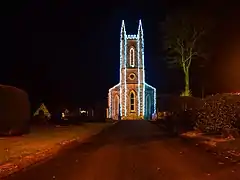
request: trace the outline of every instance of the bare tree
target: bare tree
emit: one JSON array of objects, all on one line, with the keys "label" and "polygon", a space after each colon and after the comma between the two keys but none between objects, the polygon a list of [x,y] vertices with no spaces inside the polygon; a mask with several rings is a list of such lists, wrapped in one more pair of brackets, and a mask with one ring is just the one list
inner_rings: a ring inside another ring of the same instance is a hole
[{"label": "bare tree", "polygon": [[189,15],[184,15],[174,15],[166,18],[166,20],[163,24],[165,37],[164,38],[164,43],[167,56],[167,60],[170,65],[177,65],[184,71],[184,76],[185,88],[181,95],[184,96],[191,96],[191,92],[189,83],[190,73],[190,68],[193,60],[198,59],[196,58],[202,57],[206,58],[203,52],[199,43],[202,37],[205,33],[204,27],[198,20],[194,18]]}]

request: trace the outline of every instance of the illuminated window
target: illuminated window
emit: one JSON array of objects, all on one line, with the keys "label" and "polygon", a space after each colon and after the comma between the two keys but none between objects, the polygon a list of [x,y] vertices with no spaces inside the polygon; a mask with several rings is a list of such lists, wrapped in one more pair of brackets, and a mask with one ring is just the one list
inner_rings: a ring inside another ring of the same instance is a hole
[{"label": "illuminated window", "polygon": [[134,49],[135,48],[131,47],[130,52],[130,66],[133,67],[134,67],[135,54]]},{"label": "illuminated window", "polygon": [[135,93],[132,91],[130,94],[130,111],[133,112],[135,111]]}]

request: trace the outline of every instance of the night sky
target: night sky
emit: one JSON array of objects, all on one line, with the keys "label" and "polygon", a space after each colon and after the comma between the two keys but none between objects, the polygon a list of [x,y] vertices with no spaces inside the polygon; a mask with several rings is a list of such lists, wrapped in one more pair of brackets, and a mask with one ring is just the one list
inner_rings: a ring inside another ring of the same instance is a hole
[{"label": "night sky", "polygon": [[[145,3],[117,1],[80,1],[60,0],[56,1],[37,0],[25,2],[20,1],[13,4],[5,4],[3,14],[1,18],[1,33],[0,37],[1,49],[0,56],[1,60],[0,83],[18,87],[27,91],[32,103],[44,102],[54,104],[61,103],[81,105],[92,105],[102,101],[107,98],[108,89],[119,82],[119,44],[121,20],[125,20],[127,34],[137,34],[138,22],[142,18],[145,42],[145,53],[146,81],[157,88],[158,93],[178,93],[182,87],[183,82],[179,71],[168,69],[161,52],[161,36],[159,29],[159,23],[163,21],[166,14],[182,8],[190,7],[188,3],[180,7],[178,3],[160,1],[153,3]],[[209,13],[214,16],[216,25],[213,38],[212,56],[204,72],[196,72],[192,80],[192,90],[199,95],[201,85],[203,76],[207,93],[213,93],[240,89],[240,73],[238,73],[237,64],[240,70],[240,54],[238,48],[238,31],[237,27],[239,23],[237,11],[239,6],[227,4],[223,2],[207,4],[202,1],[191,5],[191,8],[201,9],[203,14]],[[231,63],[227,63],[225,59],[232,60]],[[228,80],[235,80],[231,85]]]}]

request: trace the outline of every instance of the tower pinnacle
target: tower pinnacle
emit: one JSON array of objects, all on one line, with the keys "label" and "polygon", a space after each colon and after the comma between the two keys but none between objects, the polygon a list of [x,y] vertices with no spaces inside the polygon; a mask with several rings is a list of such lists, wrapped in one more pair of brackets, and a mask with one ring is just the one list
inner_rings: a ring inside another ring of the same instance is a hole
[{"label": "tower pinnacle", "polygon": [[121,30],[121,34],[124,33],[125,34],[126,33],[125,30],[125,24],[123,19],[122,21]]},{"label": "tower pinnacle", "polygon": [[142,23],[140,18],[139,22],[138,31],[143,31],[142,27]]},{"label": "tower pinnacle", "polygon": [[138,34],[140,38],[143,38],[143,31],[141,19],[139,20],[138,33]]}]

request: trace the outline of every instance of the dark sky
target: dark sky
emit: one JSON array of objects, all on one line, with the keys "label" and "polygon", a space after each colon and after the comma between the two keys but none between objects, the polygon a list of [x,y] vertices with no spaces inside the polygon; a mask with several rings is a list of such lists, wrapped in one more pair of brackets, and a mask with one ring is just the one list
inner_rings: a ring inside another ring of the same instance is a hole
[{"label": "dark sky", "polygon": [[[2,62],[0,74],[0,83],[11,85],[22,88],[28,92],[32,102],[35,103],[41,100],[50,103],[65,103],[86,104],[90,105],[103,100],[107,97],[108,89],[119,82],[119,39],[121,20],[125,20],[127,33],[132,34],[137,33],[138,24],[138,20],[142,19],[143,23],[145,42],[145,53],[146,79],[148,83],[156,87],[159,93],[177,92],[181,86],[182,81],[176,72],[168,69],[159,52],[161,45],[161,35],[159,35],[159,22],[164,20],[165,14],[176,9],[180,5],[173,2],[168,2],[158,1],[154,3],[149,3],[114,1],[80,1],[60,0],[56,1],[42,0],[34,0],[26,2],[17,1],[14,5],[9,3],[3,6],[4,10],[1,22],[1,36],[0,34],[1,52],[0,57]],[[226,6],[219,1],[218,6],[214,5],[214,10],[225,12]],[[223,27],[224,23],[220,23],[219,27]],[[218,88],[211,88],[213,92]],[[195,7],[205,9],[203,6]],[[228,18],[224,21],[228,22]],[[195,84],[199,85],[199,81]]]}]

